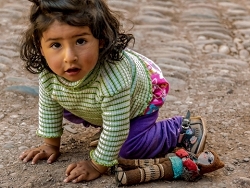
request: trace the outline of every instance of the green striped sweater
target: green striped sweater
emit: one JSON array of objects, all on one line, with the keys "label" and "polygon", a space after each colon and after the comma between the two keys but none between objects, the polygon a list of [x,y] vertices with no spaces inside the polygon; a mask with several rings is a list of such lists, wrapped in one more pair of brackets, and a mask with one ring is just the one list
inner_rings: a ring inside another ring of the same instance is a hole
[{"label": "green striped sweater", "polygon": [[120,62],[113,64],[109,63],[97,64],[93,70],[85,77],[81,81],[70,82],[61,77],[56,76],[56,75],[45,70],[39,75],[39,127],[37,131],[38,135],[45,138],[53,138],[60,137],[63,132],[62,124],[63,114],[64,107],[73,114],[93,124],[98,125],[103,127],[97,148],[91,152],[90,157],[98,163],[105,166],[111,166],[117,163],[117,158],[121,147],[128,135],[129,131],[129,120],[143,114],[145,110],[152,98],[152,86],[149,73],[145,64],[139,54],[127,49],[123,53],[123,58]]}]

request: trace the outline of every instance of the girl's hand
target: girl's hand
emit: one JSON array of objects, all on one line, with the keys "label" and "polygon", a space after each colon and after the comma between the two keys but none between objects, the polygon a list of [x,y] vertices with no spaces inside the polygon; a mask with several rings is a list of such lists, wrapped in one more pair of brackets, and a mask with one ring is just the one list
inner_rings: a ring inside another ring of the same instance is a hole
[{"label": "girl's hand", "polygon": [[89,181],[97,178],[107,171],[108,167],[103,166],[98,164],[93,161],[84,160],[77,163],[70,164],[67,169],[66,172],[66,176],[67,176],[64,182],[71,182],[76,183],[85,180],[85,181]]},{"label": "girl's hand", "polygon": [[38,160],[45,159],[47,159],[47,163],[51,163],[55,161],[60,155],[59,147],[48,144],[45,143],[45,144],[39,147],[27,150],[22,153],[19,157],[22,161],[26,163],[27,162],[31,160],[32,160],[32,164],[36,164]]}]

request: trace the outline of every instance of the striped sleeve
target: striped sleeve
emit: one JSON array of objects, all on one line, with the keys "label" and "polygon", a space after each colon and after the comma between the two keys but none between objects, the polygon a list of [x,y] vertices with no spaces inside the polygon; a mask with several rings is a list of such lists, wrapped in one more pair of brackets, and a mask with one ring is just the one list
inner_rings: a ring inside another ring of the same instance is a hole
[{"label": "striped sleeve", "polygon": [[49,85],[47,85],[46,80],[40,79],[39,88],[39,127],[37,131],[37,135],[38,135],[45,138],[56,138],[61,136],[63,132],[62,124],[63,116],[63,109],[58,103],[58,102],[52,99],[48,92],[49,90]]},{"label": "striped sleeve", "polygon": [[91,152],[91,158],[101,165],[108,166],[112,166],[117,163],[118,154],[122,145],[125,141],[128,135],[129,131],[130,99],[130,91],[131,90],[127,89],[111,97],[104,98],[102,102],[103,120],[103,128],[97,148]]}]

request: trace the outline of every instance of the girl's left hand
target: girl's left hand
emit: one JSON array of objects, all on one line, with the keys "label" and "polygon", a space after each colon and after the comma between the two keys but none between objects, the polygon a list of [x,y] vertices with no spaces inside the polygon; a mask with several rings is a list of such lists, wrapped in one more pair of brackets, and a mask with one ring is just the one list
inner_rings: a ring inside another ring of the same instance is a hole
[{"label": "girl's left hand", "polygon": [[[75,163],[69,165],[66,170],[66,179],[64,179],[64,182],[71,182],[76,183],[85,180],[85,181],[89,181],[97,178],[107,171],[108,167],[107,167],[99,165],[91,161],[86,160],[82,161]],[[102,170],[99,170],[100,169]]]}]

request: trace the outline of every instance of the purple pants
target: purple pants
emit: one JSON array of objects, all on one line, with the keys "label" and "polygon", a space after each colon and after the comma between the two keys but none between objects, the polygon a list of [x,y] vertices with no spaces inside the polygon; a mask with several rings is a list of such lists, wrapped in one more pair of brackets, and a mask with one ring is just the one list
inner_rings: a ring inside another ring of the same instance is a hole
[{"label": "purple pants", "polygon": [[[181,130],[182,116],[177,116],[172,118],[166,119],[156,122],[158,115],[158,111],[153,112],[153,113],[137,117],[131,120],[130,121],[130,129],[129,134],[127,139],[124,143],[119,153],[120,157],[130,159],[135,159],[152,158],[156,157],[160,155],[164,155],[176,147],[178,139]],[[74,115],[67,111],[65,111],[64,116],[65,118],[74,123],[83,123],[84,126],[89,125],[95,126],[80,118]]]}]

